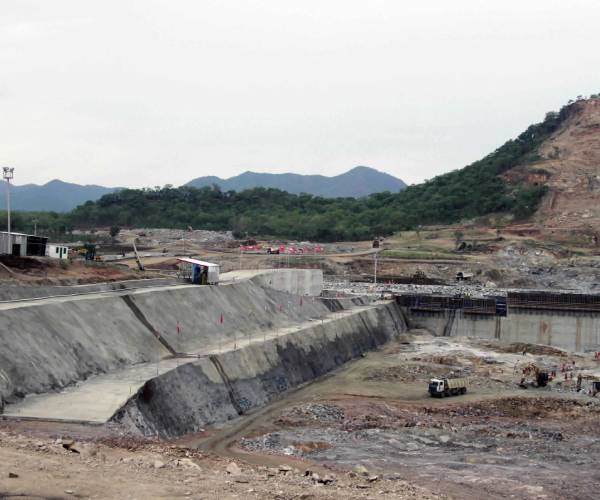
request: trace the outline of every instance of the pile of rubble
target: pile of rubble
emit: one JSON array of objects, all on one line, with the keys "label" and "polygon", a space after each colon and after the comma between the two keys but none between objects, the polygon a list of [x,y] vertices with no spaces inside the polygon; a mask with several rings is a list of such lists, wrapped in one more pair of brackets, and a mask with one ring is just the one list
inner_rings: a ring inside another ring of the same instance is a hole
[{"label": "pile of rubble", "polygon": [[[149,246],[158,246],[182,240],[186,240],[195,243],[222,243],[230,241],[234,239],[231,231],[188,230],[178,229],[156,228],[136,229],[131,231],[138,239],[140,245]],[[122,233],[127,232],[123,229]],[[121,234],[121,239],[124,235],[125,234]]]},{"label": "pile of rubble", "polygon": [[470,284],[458,283],[455,285],[424,285],[408,284],[374,283],[351,282],[328,276],[324,276],[324,288],[332,291],[352,295],[361,295],[380,296],[387,293],[400,294],[421,294],[444,295],[458,295],[474,297],[499,296],[506,295],[508,289],[490,288],[480,284],[474,283]]},{"label": "pile of rubble", "polygon": [[287,425],[293,425],[306,422],[307,420],[324,423],[337,422],[344,419],[344,410],[338,406],[328,404],[311,403],[303,405],[296,406],[286,411],[280,416],[279,421],[283,422]]}]

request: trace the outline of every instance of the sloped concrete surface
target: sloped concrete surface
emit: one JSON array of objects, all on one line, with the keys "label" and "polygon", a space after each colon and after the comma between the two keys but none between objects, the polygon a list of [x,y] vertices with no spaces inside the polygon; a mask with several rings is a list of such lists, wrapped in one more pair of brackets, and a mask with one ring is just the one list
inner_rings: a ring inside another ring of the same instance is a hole
[{"label": "sloped concrete surface", "polygon": [[189,361],[178,359],[164,359],[154,363],[143,363],[129,368],[91,377],[73,386],[69,386],[60,392],[28,395],[16,404],[8,405],[4,415],[10,417],[59,420],[75,422],[104,423],[122,406],[124,402],[151,378],[176,368]]},{"label": "sloped concrete surface", "polygon": [[[215,347],[208,347],[197,355],[203,357],[185,357],[158,359],[154,362],[138,364],[124,369],[94,376],[66,388],[59,392],[51,392],[29,395],[15,404],[7,405],[4,415],[8,417],[47,419],[78,422],[105,423],[135,394],[145,385],[148,380],[178,368],[196,373],[199,378],[190,386],[203,385],[206,376],[205,371],[214,383],[222,382],[222,378],[211,363],[204,363],[209,356],[244,348],[276,339],[281,339],[287,335],[311,328],[316,324],[326,326],[349,314],[353,314],[358,311],[345,311],[331,314],[319,320],[312,320],[286,327],[262,332],[259,336],[239,336],[231,340],[223,339]],[[204,370],[203,374],[192,368],[182,366],[191,363],[199,364]],[[207,397],[194,393],[191,397]]]},{"label": "sloped concrete surface", "polygon": [[[324,304],[305,296],[301,306],[299,296],[264,287],[248,279],[228,286],[208,287],[185,285],[130,290],[0,304],[0,411],[6,403],[17,402],[26,395],[60,391],[92,376],[126,369],[134,365],[152,362],[171,356],[173,351],[192,350],[199,351],[235,338],[268,329],[289,326],[295,322],[325,315],[329,311]],[[317,283],[323,279],[319,271],[301,272],[304,280],[313,276]],[[294,270],[286,270],[290,281],[293,286]],[[136,307],[132,308],[124,297],[129,297]],[[140,320],[139,311],[145,316],[146,322]],[[225,320],[219,323],[222,312]]]},{"label": "sloped concrete surface", "polygon": [[172,437],[198,431],[207,425],[226,421],[257,407],[263,406],[286,391],[322,375],[367,351],[382,345],[407,328],[402,313],[395,302],[361,307],[335,314],[331,320],[276,338],[212,356],[187,364],[148,381],[128,403],[113,416],[112,421],[122,426],[127,432]]},{"label": "sloped concrete surface", "polygon": [[[225,421],[268,402],[283,392],[323,374],[370,349],[380,346],[407,327],[395,303],[368,305],[364,299],[345,300],[311,297],[307,292],[321,292],[321,272],[300,271],[298,284],[292,269],[284,272],[249,274],[246,279],[231,279],[226,286],[187,286],[155,287],[138,290],[0,304],[0,392],[5,417],[47,419],[117,425],[130,432],[146,435],[176,436],[199,429],[208,424]],[[287,293],[286,287],[303,294]]]}]

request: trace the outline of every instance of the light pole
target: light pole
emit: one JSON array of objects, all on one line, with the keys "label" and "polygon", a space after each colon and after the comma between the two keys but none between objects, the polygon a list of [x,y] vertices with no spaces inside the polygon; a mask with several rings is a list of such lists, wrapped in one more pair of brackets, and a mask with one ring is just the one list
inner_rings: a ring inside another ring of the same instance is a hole
[{"label": "light pole", "polygon": [[14,168],[10,167],[3,167],[3,178],[6,183],[7,212],[7,254],[12,254],[11,235],[11,224],[10,201],[10,180],[13,179],[14,173]]},{"label": "light pole", "polygon": [[376,286],[377,282],[377,252],[375,252],[374,255],[374,283]]}]

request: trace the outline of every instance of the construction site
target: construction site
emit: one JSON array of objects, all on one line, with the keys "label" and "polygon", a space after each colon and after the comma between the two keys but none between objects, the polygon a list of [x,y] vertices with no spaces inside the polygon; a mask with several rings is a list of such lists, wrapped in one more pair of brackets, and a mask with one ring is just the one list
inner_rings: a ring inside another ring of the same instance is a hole
[{"label": "construction site", "polygon": [[394,240],[331,244],[288,242],[239,242],[226,233],[145,230],[125,231],[110,245],[96,247],[93,259],[73,252],[64,265],[46,257],[2,257],[0,384],[0,496],[34,498],[104,497],[137,498],[596,498],[598,480],[600,393],[600,297],[588,290],[527,289],[489,283],[490,266],[504,265],[497,254],[487,264],[479,253],[459,254],[460,259],[420,259],[395,256],[399,242]]}]

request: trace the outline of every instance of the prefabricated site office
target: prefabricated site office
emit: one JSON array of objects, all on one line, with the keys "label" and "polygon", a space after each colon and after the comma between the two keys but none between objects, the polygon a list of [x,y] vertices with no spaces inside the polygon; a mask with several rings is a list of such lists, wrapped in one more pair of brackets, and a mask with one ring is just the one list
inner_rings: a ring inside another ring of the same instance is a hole
[{"label": "prefabricated site office", "polygon": [[5,231],[0,232],[0,254],[6,254],[8,247],[8,239],[10,242],[11,255],[16,256],[24,257],[27,256],[45,256],[48,239],[47,237],[43,237],[12,232],[10,234]]},{"label": "prefabricated site office", "polygon": [[189,278],[193,284],[208,284],[215,285],[219,283],[219,271],[220,265],[191,258],[184,257],[176,258],[180,263],[180,268],[184,277]]}]

